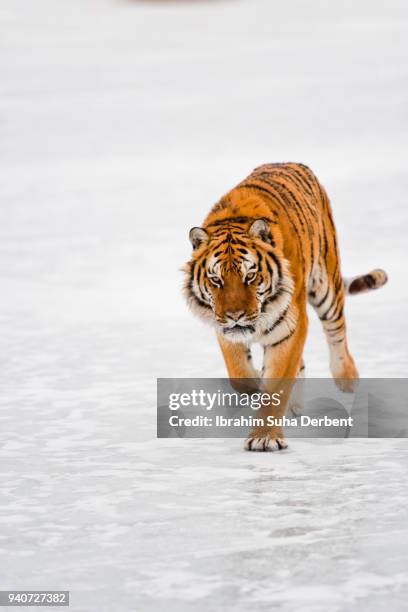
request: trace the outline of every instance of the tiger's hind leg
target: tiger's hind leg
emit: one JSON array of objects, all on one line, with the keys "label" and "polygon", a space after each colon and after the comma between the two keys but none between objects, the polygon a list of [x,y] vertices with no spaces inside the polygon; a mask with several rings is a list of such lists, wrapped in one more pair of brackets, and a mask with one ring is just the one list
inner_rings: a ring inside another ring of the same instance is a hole
[{"label": "tiger's hind leg", "polygon": [[348,349],[344,311],[345,291],[337,260],[333,273],[329,273],[326,266],[322,263],[318,272],[312,280],[309,290],[309,301],[317,313],[322,323],[329,349],[330,357],[330,369],[338,387],[343,391],[352,392],[355,387],[355,381],[358,377],[358,372],[353,359]]},{"label": "tiger's hind leg", "polygon": [[288,406],[289,411],[296,417],[303,413],[304,403],[303,392],[305,373],[305,363],[303,357],[297,374],[297,379],[292,391]]}]

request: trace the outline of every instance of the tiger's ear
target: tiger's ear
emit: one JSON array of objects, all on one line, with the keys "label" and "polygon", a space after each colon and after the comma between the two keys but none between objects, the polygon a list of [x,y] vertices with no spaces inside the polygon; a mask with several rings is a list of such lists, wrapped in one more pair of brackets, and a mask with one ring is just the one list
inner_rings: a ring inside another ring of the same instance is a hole
[{"label": "tiger's ear", "polygon": [[189,234],[189,238],[193,247],[193,250],[195,250],[201,246],[204,242],[207,242],[209,237],[207,232],[203,229],[199,227],[194,227],[190,230]]},{"label": "tiger's ear", "polygon": [[275,245],[268,222],[264,219],[256,219],[252,224],[249,229],[249,234],[252,236],[270,244],[273,246]]}]

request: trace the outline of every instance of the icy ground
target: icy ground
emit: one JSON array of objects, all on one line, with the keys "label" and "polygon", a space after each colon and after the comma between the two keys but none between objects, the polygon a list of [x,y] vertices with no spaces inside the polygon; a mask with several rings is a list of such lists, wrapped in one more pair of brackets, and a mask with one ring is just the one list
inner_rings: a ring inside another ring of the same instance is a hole
[{"label": "icy ground", "polygon": [[[406,274],[407,52],[408,9],[405,1],[215,0],[204,2],[140,2],[128,0],[4,0],[1,4],[0,245],[1,423],[0,589],[70,589],[72,610],[88,612],[267,610],[329,612],[404,610],[408,596],[407,440],[293,441],[288,451],[280,454],[244,454],[239,440],[187,441],[155,440],[155,379],[159,376],[224,376],[224,368],[211,332],[190,316],[180,296],[180,266],[189,257],[188,228],[201,222],[211,204],[260,162],[287,160],[304,161],[314,169],[331,194],[342,247],[344,273],[355,274],[380,266],[388,271],[391,283],[382,291],[350,300],[348,310],[350,345],[363,377],[407,376]],[[309,375],[327,375],[327,355],[320,328],[312,315],[306,361]]]}]

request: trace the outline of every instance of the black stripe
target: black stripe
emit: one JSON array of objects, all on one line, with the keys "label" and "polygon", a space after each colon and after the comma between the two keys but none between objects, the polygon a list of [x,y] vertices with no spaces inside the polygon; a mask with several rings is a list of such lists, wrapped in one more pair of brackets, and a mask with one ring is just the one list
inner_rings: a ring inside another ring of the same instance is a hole
[{"label": "black stripe", "polygon": [[286,294],[292,295],[291,292],[283,287],[280,287],[272,296],[266,299],[262,305],[261,311],[265,313],[266,306],[270,304],[280,297],[283,293],[288,293]]},{"label": "black stripe", "polygon": [[267,266],[268,264],[268,256],[273,260],[276,265],[278,269],[278,274],[280,280],[282,277],[282,268],[281,263],[279,259],[276,255],[276,254],[271,251],[266,251],[265,256]]},{"label": "black stripe", "polygon": [[267,335],[273,331],[279,324],[283,322],[287,314],[290,307],[290,303],[284,311],[273,324],[269,329],[263,332],[264,335]]},{"label": "black stripe", "polygon": [[315,305],[316,310],[317,309],[320,308],[327,298],[329,291],[330,287],[329,283],[328,283],[326,292],[323,298],[323,299],[320,300],[318,304]]},{"label": "black stripe", "polygon": [[[343,301],[341,300],[339,295],[336,295],[333,301],[331,307],[327,308],[324,318],[320,320],[327,320],[328,322],[332,322],[333,317],[338,313],[339,309],[343,309]],[[331,315],[329,316],[329,311],[332,311]]]},{"label": "black stripe", "polygon": [[294,166],[288,166],[287,169],[292,175],[294,174],[297,178],[298,183],[302,186],[305,191],[311,196],[309,197],[315,198],[313,191],[309,183],[305,177],[301,174],[299,173],[298,169]]},{"label": "black stripe", "polygon": [[286,341],[288,339],[295,333],[296,329],[295,327],[286,337],[272,344],[269,344],[266,346],[271,347],[275,347]]},{"label": "black stripe", "polygon": [[335,323],[336,322],[341,318],[343,317],[343,308],[341,305],[339,312],[336,316],[335,318],[331,318],[329,322],[331,323]]},{"label": "black stripe", "polygon": [[[342,323],[338,325],[333,328],[326,328],[327,333],[336,333],[342,329],[343,329],[344,325],[344,322],[342,322]],[[332,323],[331,319],[329,323]]]}]

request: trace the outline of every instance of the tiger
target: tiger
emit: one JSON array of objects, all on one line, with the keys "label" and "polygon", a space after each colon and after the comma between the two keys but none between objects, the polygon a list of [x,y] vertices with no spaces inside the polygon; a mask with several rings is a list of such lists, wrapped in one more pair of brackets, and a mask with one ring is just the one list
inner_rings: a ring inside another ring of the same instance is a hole
[{"label": "tiger", "polygon": [[[303,355],[308,326],[307,303],[312,306],[321,321],[329,349],[331,373],[338,387],[344,392],[353,392],[359,374],[348,347],[344,306],[346,294],[352,295],[379,288],[387,282],[387,274],[381,269],[347,279],[342,278],[337,237],[329,198],[324,188],[310,168],[302,163],[285,162],[261,165],[215,204],[200,227],[193,227],[188,234],[194,251],[183,269],[185,273],[183,291],[188,304],[194,314],[214,327],[230,380],[251,379],[264,381],[268,390],[268,381],[294,380],[304,376],[305,366]],[[264,425],[255,428],[245,442],[245,449],[251,451],[272,451],[285,449],[288,445],[281,426],[265,424],[270,419],[265,419]],[[255,342],[263,346],[263,367],[261,372],[256,370],[252,360],[251,347]],[[278,407],[268,408],[277,423],[285,413],[288,401],[284,399]]]}]

